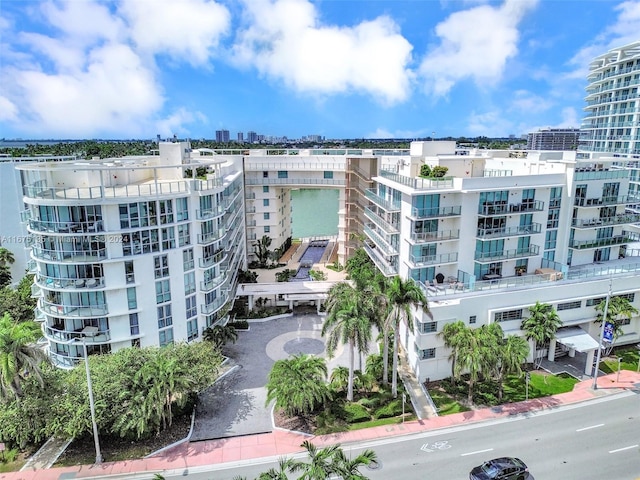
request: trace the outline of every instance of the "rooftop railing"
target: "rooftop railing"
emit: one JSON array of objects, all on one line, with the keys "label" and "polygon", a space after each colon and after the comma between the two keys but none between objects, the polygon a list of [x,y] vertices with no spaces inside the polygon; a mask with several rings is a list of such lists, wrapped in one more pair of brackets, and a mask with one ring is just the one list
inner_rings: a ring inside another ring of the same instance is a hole
[{"label": "rooftop railing", "polygon": [[421,256],[415,255],[410,255],[410,260],[416,267],[428,265],[435,265],[439,264],[454,263],[458,261],[458,255],[457,251],[452,253],[439,254],[431,255],[425,255]]},{"label": "rooftop railing", "polygon": [[476,251],[474,257],[475,260],[481,262],[492,262],[496,260],[506,260],[516,258],[521,258],[533,256],[537,256],[539,253],[539,246],[535,245],[528,246],[530,247],[505,250],[491,251],[488,252]]},{"label": "rooftop railing", "polygon": [[409,177],[387,170],[380,170],[380,176],[409,187],[418,190],[444,189],[453,187],[453,177],[431,178],[413,177]]},{"label": "rooftop railing", "polygon": [[461,206],[445,206],[447,207],[425,208],[412,208],[411,213],[411,217],[418,219],[425,218],[431,218],[453,216],[461,216]]},{"label": "rooftop railing", "polygon": [[490,228],[477,228],[477,237],[484,238],[498,238],[503,237],[527,235],[540,233],[542,229],[542,225],[538,223],[532,222],[531,224],[514,226],[512,227]]},{"label": "rooftop railing", "polygon": [[411,233],[411,240],[415,243],[428,243],[442,241],[456,240],[460,238],[460,229],[452,229],[450,230],[444,230],[432,232],[415,232]]}]

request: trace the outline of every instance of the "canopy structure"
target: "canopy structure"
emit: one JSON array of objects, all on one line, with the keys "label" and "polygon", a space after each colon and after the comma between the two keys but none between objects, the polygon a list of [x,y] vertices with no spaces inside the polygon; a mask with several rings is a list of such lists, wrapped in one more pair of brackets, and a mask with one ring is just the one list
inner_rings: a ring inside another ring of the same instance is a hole
[{"label": "canopy structure", "polygon": [[598,348],[599,343],[580,327],[565,327],[558,330],[555,335],[555,339],[560,343],[579,352],[587,352]]}]

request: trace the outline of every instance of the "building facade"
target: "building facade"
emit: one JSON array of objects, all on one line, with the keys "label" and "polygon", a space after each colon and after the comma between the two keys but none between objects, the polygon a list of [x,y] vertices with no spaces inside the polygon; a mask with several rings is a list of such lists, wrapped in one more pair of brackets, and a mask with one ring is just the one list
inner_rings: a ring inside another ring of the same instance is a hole
[{"label": "building facade", "polygon": [[541,129],[535,132],[528,133],[527,138],[527,150],[575,150],[579,147],[580,129],[557,129],[547,128]]}]

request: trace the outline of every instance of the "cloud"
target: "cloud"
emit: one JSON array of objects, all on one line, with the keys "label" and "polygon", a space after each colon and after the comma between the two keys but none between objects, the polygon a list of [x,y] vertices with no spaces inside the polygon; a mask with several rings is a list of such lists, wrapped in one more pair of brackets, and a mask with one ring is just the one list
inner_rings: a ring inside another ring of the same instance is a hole
[{"label": "cloud", "polygon": [[219,45],[221,38],[229,32],[231,17],[226,7],[212,1],[202,0],[173,0],[169,2],[161,2],[134,0],[122,0],[119,10],[130,25],[132,39],[140,50],[154,54],[165,54],[178,61],[188,62],[195,66],[206,65],[211,55]]},{"label": "cloud", "polygon": [[437,25],[435,31],[441,43],[430,50],[424,58],[419,69],[419,73],[428,94],[438,97],[446,96],[457,82],[467,79],[471,79],[481,86],[494,84],[501,79],[508,59],[514,57],[518,51],[519,32],[517,27],[527,13],[537,4],[537,0],[506,0],[502,6],[481,5],[467,10],[456,12]]},{"label": "cloud", "polygon": [[231,16],[226,8],[210,0],[177,0],[159,4],[149,1],[121,0],[117,2],[60,0],[43,2],[31,8],[33,21],[42,23],[30,31],[16,31],[21,23],[2,20],[0,24],[4,38],[13,38],[0,69],[4,96],[0,101],[0,120],[11,122],[14,129],[26,135],[77,138],[99,135],[126,136],[145,136],[154,125],[172,129],[171,133],[186,130],[184,125],[203,116],[199,113],[190,114],[179,107],[165,119],[162,112],[167,101],[156,64],[156,58],[162,56],[171,59],[176,66],[182,63],[206,65],[218,46],[221,37],[228,31]]},{"label": "cloud", "polygon": [[548,110],[553,106],[553,102],[546,98],[525,90],[518,90],[513,93],[513,99],[511,100],[509,109],[519,112],[531,114],[532,113],[540,113]]},{"label": "cloud", "polygon": [[245,2],[248,24],[238,32],[236,43],[233,49],[235,64],[255,67],[263,76],[281,81],[290,88],[300,92],[316,94],[363,92],[384,103],[390,104],[403,101],[408,97],[412,75],[408,65],[411,60],[412,45],[399,33],[399,28],[391,18],[384,16],[349,27],[326,26],[321,23],[314,5],[305,0],[254,0]]}]

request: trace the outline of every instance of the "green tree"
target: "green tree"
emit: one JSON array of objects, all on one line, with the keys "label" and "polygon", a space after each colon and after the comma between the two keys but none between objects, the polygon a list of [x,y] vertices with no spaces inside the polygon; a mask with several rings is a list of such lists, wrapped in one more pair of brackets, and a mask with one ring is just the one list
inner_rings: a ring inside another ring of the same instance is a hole
[{"label": "green tree", "polygon": [[451,379],[453,385],[455,381],[456,361],[459,354],[458,341],[459,336],[462,331],[469,328],[462,319],[454,322],[445,324],[438,336],[443,339],[445,347],[451,349],[451,352],[448,359],[451,361],[451,366],[452,370]]},{"label": "green tree", "polygon": [[[613,326],[613,341],[607,349],[606,354],[608,355],[612,349],[616,341],[623,333],[622,325],[625,320],[630,320],[633,316],[638,314],[638,309],[631,304],[628,299],[622,296],[611,296],[607,308],[607,319]],[[603,300],[595,306],[597,313],[595,323],[601,324],[603,320],[604,311],[606,300]]]},{"label": "green tree", "polygon": [[266,405],[275,400],[276,407],[282,409],[288,416],[299,415],[306,415],[312,412],[318,407],[330,400],[331,395],[326,383],[327,367],[324,359],[313,356],[301,354],[293,356],[287,359],[279,360],[275,362],[269,374],[266,386],[267,390]]},{"label": "green tree", "polygon": [[4,247],[0,247],[0,267],[8,266],[14,264],[15,262],[15,258],[12,252]]},{"label": "green tree", "polygon": [[377,456],[374,451],[367,449],[353,459],[348,458],[340,447],[335,454],[334,460],[337,465],[337,471],[341,478],[345,480],[367,480],[368,477],[364,476],[360,471],[361,468],[369,465],[373,462],[377,462]]},{"label": "green tree", "polygon": [[543,358],[539,355],[539,348],[543,349],[549,346],[550,340],[554,338],[556,331],[562,326],[562,322],[552,305],[537,302],[534,306],[529,307],[529,317],[524,319],[521,325],[521,329],[525,332],[526,339],[534,341],[534,366],[539,367]]},{"label": "green tree", "polygon": [[347,391],[350,377],[350,373],[349,368],[342,366],[336,366],[332,371],[330,377],[330,386],[336,391]]},{"label": "green tree", "polygon": [[526,361],[529,350],[529,345],[525,339],[516,335],[510,335],[502,340],[501,347],[498,352],[499,356],[497,370],[497,378],[499,386],[498,395],[498,400],[502,401],[504,390],[504,380],[507,375],[516,375],[520,376],[522,373],[522,366]]},{"label": "green tree", "polygon": [[41,334],[39,325],[34,322],[15,322],[6,312],[0,319],[0,399],[6,399],[12,396],[21,397],[22,393],[21,384],[27,376],[33,376],[43,385],[41,370],[41,365],[46,359],[44,352],[34,344]]},{"label": "green tree", "polygon": [[485,364],[484,351],[481,344],[483,333],[481,329],[472,329],[468,328],[461,331],[458,336],[457,345],[458,350],[457,359],[454,370],[456,379],[460,379],[463,373],[467,372],[469,376],[468,387],[468,404],[471,405],[473,398],[473,389]]},{"label": "green tree", "polygon": [[259,263],[262,266],[266,266],[267,262],[270,257],[270,252],[269,248],[272,244],[272,240],[268,235],[263,235],[260,240],[256,241],[254,245],[256,249],[255,253]]},{"label": "green tree", "polygon": [[38,300],[31,297],[31,286],[33,283],[33,275],[27,275],[21,279],[18,285],[14,288],[7,286],[0,288],[0,316],[7,313],[17,322],[34,321],[34,309]]},{"label": "green tree", "polygon": [[390,304],[392,308],[387,322],[389,330],[393,332],[393,350],[392,393],[394,397],[397,397],[398,355],[398,339],[400,323],[404,322],[409,330],[413,330],[412,308],[418,308],[430,315],[427,304],[427,300],[423,292],[413,279],[402,280],[399,276],[394,276],[390,283],[387,292]]},{"label": "green tree", "polygon": [[238,333],[234,327],[230,325],[217,325],[212,327],[207,327],[203,332],[203,339],[212,343],[217,349],[228,343],[235,343],[238,337]]},{"label": "green tree", "polygon": [[367,297],[362,295],[360,291],[352,287],[347,283],[342,282],[329,289],[327,304],[328,302],[327,316],[322,329],[322,336],[328,335],[326,349],[331,359],[339,343],[348,345],[349,353],[349,373],[347,395],[347,401],[353,401],[353,393],[355,362],[355,352],[357,348],[359,352],[367,350],[371,337],[371,325],[367,311],[368,305]]}]

